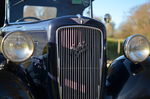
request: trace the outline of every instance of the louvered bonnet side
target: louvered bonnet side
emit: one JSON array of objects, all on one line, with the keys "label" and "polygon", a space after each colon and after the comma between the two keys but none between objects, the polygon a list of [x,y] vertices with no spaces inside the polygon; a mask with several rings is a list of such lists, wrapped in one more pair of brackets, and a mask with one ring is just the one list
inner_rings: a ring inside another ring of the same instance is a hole
[{"label": "louvered bonnet side", "polygon": [[103,37],[102,33],[100,29],[87,26],[64,26],[66,27],[61,27],[57,29],[56,40],[57,45],[58,61],[58,69],[59,73],[58,78],[60,85],[59,87],[60,91],[60,96],[64,99],[97,99],[99,98],[100,90],[101,70],[102,66],[103,50]]}]

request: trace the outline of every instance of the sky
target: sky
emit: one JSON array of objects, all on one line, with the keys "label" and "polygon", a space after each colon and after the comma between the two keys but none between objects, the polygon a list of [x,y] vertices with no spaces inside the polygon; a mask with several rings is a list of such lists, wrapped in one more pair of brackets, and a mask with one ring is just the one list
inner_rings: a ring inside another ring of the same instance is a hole
[{"label": "sky", "polygon": [[102,17],[107,13],[111,14],[112,18],[112,20],[115,24],[117,29],[118,26],[119,28],[119,26],[127,17],[128,16],[130,15],[130,10],[133,8],[145,3],[150,1],[150,0],[94,0],[93,5],[93,10],[94,16],[101,17]]}]

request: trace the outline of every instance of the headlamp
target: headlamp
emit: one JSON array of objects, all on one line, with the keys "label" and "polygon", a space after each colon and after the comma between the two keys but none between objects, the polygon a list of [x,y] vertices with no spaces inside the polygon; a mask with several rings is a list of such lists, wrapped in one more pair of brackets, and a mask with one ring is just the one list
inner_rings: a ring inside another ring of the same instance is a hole
[{"label": "headlamp", "polygon": [[124,44],[123,48],[124,46],[124,52],[126,57],[130,60],[135,63],[138,63],[144,61],[148,57],[150,53],[150,49],[149,42],[143,35],[137,34],[135,35],[133,35],[129,37],[125,40]]},{"label": "headlamp", "polygon": [[32,39],[24,32],[11,32],[13,33],[9,33],[3,38],[1,46],[2,50],[2,52],[6,58],[13,62],[21,62],[27,60],[29,58],[30,58],[34,51],[34,44]]}]

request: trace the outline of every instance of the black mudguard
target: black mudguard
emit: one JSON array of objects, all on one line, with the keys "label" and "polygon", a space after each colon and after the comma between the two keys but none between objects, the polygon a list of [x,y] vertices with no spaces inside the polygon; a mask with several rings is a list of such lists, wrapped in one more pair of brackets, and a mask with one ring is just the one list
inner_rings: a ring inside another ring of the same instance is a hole
[{"label": "black mudguard", "polygon": [[0,70],[0,99],[33,99],[33,98],[30,93],[30,92],[24,85],[20,79],[15,76],[15,75],[10,72],[8,72],[4,70]]},{"label": "black mudguard", "polygon": [[140,63],[143,68],[144,66],[144,70],[141,72],[135,75],[130,76],[128,80],[119,94],[117,99],[150,99],[150,56],[147,60],[141,63]]},{"label": "black mudguard", "polygon": [[[113,62],[110,66],[108,70],[108,73],[106,81],[106,85],[107,95],[112,97],[112,99],[116,99],[118,96],[118,95],[128,80],[130,76],[135,75],[141,72],[142,70],[143,72],[143,68],[142,64],[135,64],[129,60],[124,56],[122,56],[120,57],[113,61]],[[121,97],[120,99],[122,99]],[[126,99],[128,99],[127,97]]]},{"label": "black mudguard", "polygon": [[128,78],[129,77],[129,73],[127,69],[124,64],[124,61],[127,59],[123,56],[120,57],[113,61],[113,62],[108,69],[108,73],[107,77],[106,82],[107,95],[114,97],[116,97],[120,91],[124,84]]},{"label": "black mudguard", "polygon": [[145,71],[141,73],[136,75],[137,76],[132,76],[130,77],[125,85],[118,96],[118,99],[150,99],[150,69],[149,71]]}]

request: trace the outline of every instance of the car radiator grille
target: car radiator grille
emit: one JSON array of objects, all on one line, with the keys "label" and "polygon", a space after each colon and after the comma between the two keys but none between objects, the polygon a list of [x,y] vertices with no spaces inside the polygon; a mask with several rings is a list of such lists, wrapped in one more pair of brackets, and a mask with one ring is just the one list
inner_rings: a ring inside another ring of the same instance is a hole
[{"label": "car radiator grille", "polygon": [[101,31],[95,28],[84,26],[72,26],[70,27],[62,27],[57,30],[57,43],[58,59],[58,63],[59,77],[58,77],[60,84],[60,96],[64,99],[98,99],[100,92],[99,93],[100,79],[100,65],[101,61],[100,60],[102,56],[101,52],[101,40],[102,38]]}]

